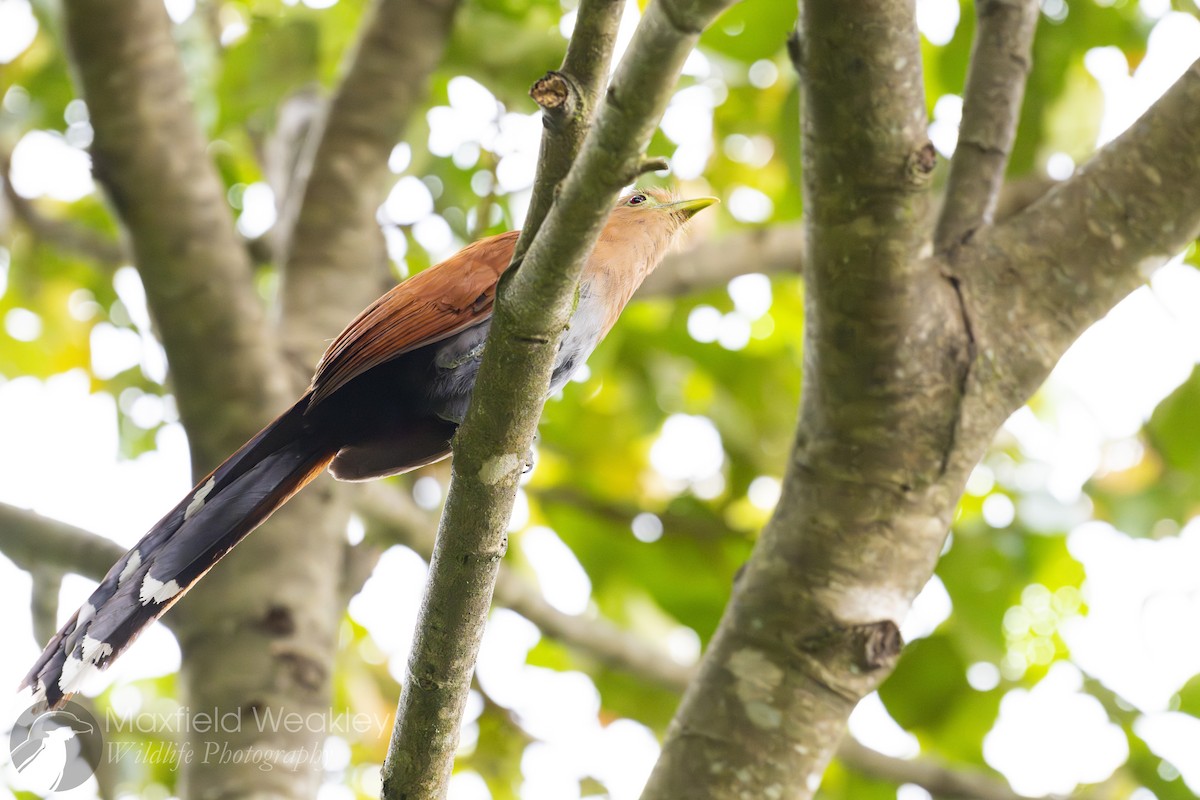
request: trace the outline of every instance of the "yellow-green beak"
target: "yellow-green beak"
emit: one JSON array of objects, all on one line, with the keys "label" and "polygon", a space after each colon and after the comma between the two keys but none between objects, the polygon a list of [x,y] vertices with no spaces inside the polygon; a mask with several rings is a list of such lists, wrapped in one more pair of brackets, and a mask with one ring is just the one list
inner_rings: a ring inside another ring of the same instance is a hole
[{"label": "yellow-green beak", "polygon": [[683,200],[668,204],[662,207],[672,212],[680,214],[686,219],[691,217],[701,210],[719,202],[719,199],[715,197],[702,197],[694,199]]}]

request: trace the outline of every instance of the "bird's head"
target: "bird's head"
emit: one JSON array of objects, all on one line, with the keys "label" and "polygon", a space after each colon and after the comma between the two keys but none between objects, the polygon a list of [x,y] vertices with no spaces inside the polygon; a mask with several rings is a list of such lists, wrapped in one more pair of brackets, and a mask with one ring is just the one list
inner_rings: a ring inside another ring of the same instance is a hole
[{"label": "bird's head", "polygon": [[621,196],[609,220],[609,225],[624,227],[645,227],[648,231],[671,238],[699,211],[719,201],[714,197],[703,197],[691,199],[678,199],[666,190],[648,188],[629,191]]},{"label": "bird's head", "polygon": [[662,189],[635,189],[622,195],[610,215],[592,256],[585,267],[584,282],[590,284],[610,305],[609,327],[645,277],[658,266],[677,234],[696,213],[718,201],[711,196],[681,201]]},{"label": "bird's head", "polygon": [[603,268],[611,259],[637,283],[658,265],[678,233],[696,213],[719,200],[710,196],[686,200],[679,200],[666,190],[649,188],[629,191],[621,196],[609,217],[597,247],[599,257],[595,266]]}]

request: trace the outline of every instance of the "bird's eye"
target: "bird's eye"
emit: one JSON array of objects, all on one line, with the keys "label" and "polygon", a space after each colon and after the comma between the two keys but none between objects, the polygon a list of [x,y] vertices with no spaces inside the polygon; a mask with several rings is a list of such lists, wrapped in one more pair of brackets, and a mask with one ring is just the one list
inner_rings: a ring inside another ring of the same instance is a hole
[{"label": "bird's eye", "polygon": [[637,206],[642,204],[646,202],[647,198],[644,194],[636,194],[628,198],[627,205],[632,206]]}]

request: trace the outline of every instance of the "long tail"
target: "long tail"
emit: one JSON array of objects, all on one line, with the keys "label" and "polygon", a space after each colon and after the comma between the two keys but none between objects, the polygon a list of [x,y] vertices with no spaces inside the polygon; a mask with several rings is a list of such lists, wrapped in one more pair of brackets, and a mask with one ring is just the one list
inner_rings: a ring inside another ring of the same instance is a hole
[{"label": "long tail", "polygon": [[52,639],[20,686],[33,688],[34,702],[59,708],[92,670],[103,669],[116,659],[152,621],[158,618],[229,551],[328,465],[337,449],[317,440],[305,425],[306,395],[200,482],[197,486],[112,567],[88,600]]}]

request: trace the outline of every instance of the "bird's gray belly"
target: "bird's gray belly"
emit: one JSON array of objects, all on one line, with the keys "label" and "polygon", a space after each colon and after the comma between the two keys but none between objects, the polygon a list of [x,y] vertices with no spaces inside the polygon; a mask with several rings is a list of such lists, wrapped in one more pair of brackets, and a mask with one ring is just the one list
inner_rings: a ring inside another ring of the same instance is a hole
[{"label": "bird's gray belly", "polygon": [[[463,421],[478,372],[483,350],[490,328],[490,319],[440,343],[436,348],[433,360],[433,379],[430,383],[429,398],[433,412],[440,418],[459,424]],[[569,329],[561,340],[549,388],[550,395],[561,389],[584,362],[595,346],[597,337],[589,336],[587,330]]]},{"label": "bird's gray belly", "polygon": [[478,371],[483,349],[490,327],[490,319],[446,340],[438,345],[433,360],[433,379],[428,387],[432,409],[438,417],[456,423],[463,421]]}]

